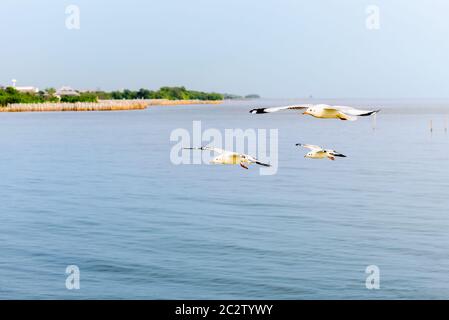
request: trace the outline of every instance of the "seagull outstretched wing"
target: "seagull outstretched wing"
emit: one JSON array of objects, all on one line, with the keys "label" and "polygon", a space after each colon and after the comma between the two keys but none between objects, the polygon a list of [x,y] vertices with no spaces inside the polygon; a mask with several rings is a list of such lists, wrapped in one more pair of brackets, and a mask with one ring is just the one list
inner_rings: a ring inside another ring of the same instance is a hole
[{"label": "seagull outstretched wing", "polygon": [[223,149],[213,147],[203,146],[201,147],[192,147],[184,148],[182,149],[193,150],[210,151],[221,154],[226,153],[232,153],[234,152],[230,152]]},{"label": "seagull outstretched wing", "polygon": [[299,110],[306,109],[311,105],[292,105],[288,106],[273,107],[265,108],[256,108],[249,111],[251,113],[256,114],[267,113],[271,113],[280,111],[285,110]]},{"label": "seagull outstretched wing", "polygon": [[304,144],[298,143],[295,145],[298,146],[306,148],[311,150],[312,151],[317,151],[324,150],[319,146],[307,144]]},{"label": "seagull outstretched wing", "polygon": [[330,110],[336,110],[346,115],[351,116],[367,116],[380,112],[380,109],[374,110],[364,110],[346,106],[328,106],[330,107],[326,107],[323,109]]}]

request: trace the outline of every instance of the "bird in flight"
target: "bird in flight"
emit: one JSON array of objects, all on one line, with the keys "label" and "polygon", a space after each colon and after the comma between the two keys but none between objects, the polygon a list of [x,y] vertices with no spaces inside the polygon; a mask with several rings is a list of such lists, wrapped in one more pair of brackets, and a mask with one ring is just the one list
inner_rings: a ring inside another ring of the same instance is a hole
[{"label": "bird in flight", "polygon": [[218,154],[217,156],[213,158],[210,162],[214,164],[234,165],[239,164],[242,168],[247,169],[249,164],[256,164],[267,167],[270,167],[271,165],[262,162],[250,155],[233,152],[213,147],[196,147],[192,148],[182,148],[184,149],[195,150],[208,151],[212,151]]},{"label": "bird in flight", "polygon": [[250,110],[250,113],[255,114],[271,113],[280,111],[285,110],[304,110],[303,114],[312,116],[317,118],[328,119],[336,119],[353,121],[357,120],[357,116],[369,116],[378,113],[381,109],[375,110],[365,110],[357,109],[352,107],[344,106],[332,106],[324,104],[310,105],[312,104],[305,104],[303,105],[295,105],[279,107],[257,108]]},{"label": "bird in flight", "polygon": [[320,159],[327,158],[331,160],[335,160],[335,157],[346,157],[346,156],[334,150],[327,149],[323,149],[322,147],[314,145],[305,144],[297,143],[296,146],[303,147],[312,150],[303,157],[307,158],[316,159]]}]

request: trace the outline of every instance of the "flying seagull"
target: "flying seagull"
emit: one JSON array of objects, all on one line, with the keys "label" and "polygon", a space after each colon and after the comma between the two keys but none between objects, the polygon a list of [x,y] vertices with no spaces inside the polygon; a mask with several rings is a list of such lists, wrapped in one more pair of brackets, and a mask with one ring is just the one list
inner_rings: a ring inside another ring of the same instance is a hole
[{"label": "flying seagull", "polygon": [[303,157],[307,158],[316,159],[322,159],[327,157],[327,158],[331,160],[335,160],[335,157],[346,157],[346,156],[334,150],[324,149],[319,146],[297,143],[296,146],[302,147],[312,150]]},{"label": "flying seagull", "polygon": [[270,168],[270,164],[268,164],[261,162],[257,159],[250,155],[233,152],[213,147],[195,147],[193,148],[182,148],[184,149],[195,150],[208,151],[212,151],[219,154],[219,155],[212,159],[211,163],[215,164],[219,164],[234,165],[239,164],[243,169],[248,169],[248,165],[253,163]]},{"label": "flying seagull", "polygon": [[330,119],[336,119],[353,121],[357,120],[357,116],[369,116],[378,113],[381,109],[375,110],[365,110],[357,109],[352,107],[344,106],[332,106],[324,104],[310,105],[312,104],[306,104],[302,105],[294,105],[281,107],[259,108],[254,109],[250,110],[250,113],[255,114],[269,113],[276,112],[284,110],[305,110],[303,114],[312,116],[317,118]]}]

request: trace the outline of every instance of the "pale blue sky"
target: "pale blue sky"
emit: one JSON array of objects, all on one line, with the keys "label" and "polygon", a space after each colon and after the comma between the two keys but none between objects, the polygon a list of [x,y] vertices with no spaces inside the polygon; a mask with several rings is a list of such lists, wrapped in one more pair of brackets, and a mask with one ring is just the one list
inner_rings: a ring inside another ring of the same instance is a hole
[{"label": "pale blue sky", "polygon": [[[151,1],[135,0],[73,0],[69,1],[49,0],[1,0],[0,5],[0,27],[2,34],[0,53],[0,84],[8,84],[12,78],[18,79],[18,85],[33,85],[41,87],[68,85],[82,89],[94,88],[111,89],[147,87],[153,89],[166,85],[182,85],[193,89],[241,94],[258,93],[266,97],[293,98],[311,95],[318,97],[416,98],[449,98],[449,0],[343,0],[339,1],[311,0],[155,0]],[[65,7],[70,4],[78,5],[81,11],[81,29],[77,31],[65,29]],[[368,5],[377,5],[380,10],[380,30],[369,31],[364,24],[367,16],[365,11]]]}]

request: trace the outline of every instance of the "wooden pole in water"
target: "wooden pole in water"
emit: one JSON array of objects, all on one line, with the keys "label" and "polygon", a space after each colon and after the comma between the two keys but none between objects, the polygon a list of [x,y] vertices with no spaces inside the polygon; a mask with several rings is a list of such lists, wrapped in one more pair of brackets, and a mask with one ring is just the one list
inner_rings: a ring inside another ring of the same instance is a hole
[{"label": "wooden pole in water", "polygon": [[430,121],[430,131],[432,134],[433,130],[433,123],[431,119]]},{"label": "wooden pole in water", "polygon": [[444,130],[447,135],[448,127],[448,116],[446,116],[445,119],[445,123]]},{"label": "wooden pole in water", "polygon": [[373,131],[375,131],[377,126],[377,113],[376,113],[373,115],[372,126]]}]

